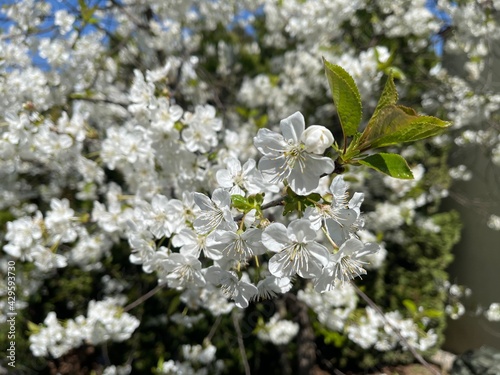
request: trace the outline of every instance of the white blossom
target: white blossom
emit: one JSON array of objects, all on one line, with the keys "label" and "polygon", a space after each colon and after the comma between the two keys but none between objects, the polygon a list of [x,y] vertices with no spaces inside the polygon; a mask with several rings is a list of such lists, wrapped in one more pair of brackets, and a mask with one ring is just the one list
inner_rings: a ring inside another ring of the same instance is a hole
[{"label": "white blossom", "polygon": [[343,243],[336,253],[330,255],[329,262],[323,270],[321,276],[318,275],[315,281],[315,287],[318,292],[332,290],[335,285],[335,281],[338,280],[342,283],[348,282],[356,277],[366,274],[366,270],[363,268],[367,263],[364,257],[375,253],[380,249],[377,244],[370,243],[364,244],[358,239],[352,238]]},{"label": "white blossom", "polygon": [[493,322],[500,321],[500,303],[491,303],[487,310],[484,313],[486,319]]},{"label": "white blossom", "polygon": [[231,271],[227,271],[216,266],[211,266],[205,270],[205,279],[214,285],[220,285],[222,291],[226,297],[232,299],[238,307],[243,308],[247,307],[250,301],[257,292],[257,288],[253,285],[238,278],[235,273]]},{"label": "white blossom", "polygon": [[275,345],[285,345],[289,343],[297,334],[299,330],[299,325],[296,323],[288,320],[282,319],[281,320],[277,314],[270,318],[269,322],[264,325],[257,333],[257,336],[262,340],[271,342]]},{"label": "white blossom", "polygon": [[237,226],[232,216],[230,209],[231,199],[229,193],[222,189],[216,189],[212,195],[212,200],[203,194],[199,193],[194,193],[194,199],[201,211],[195,220],[193,224],[197,232],[201,234],[207,234],[218,228],[236,230]]},{"label": "white blossom", "polygon": [[328,262],[328,250],[322,245],[316,242],[316,234],[309,221],[302,219],[291,222],[287,228],[282,223],[274,223],[268,226],[264,231],[262,235],[262,241],[265,247],[271,251],[276,253],[269,261],[269,270],[271,274],[277,277],[290,277],[296,274],[304,278],[318,277],[321,273],[323,268]]},{"label": "white blossom", "polygon": [[303,115],[299,112],[297,112],[280,122],[280,127],[282,135],[271,131],[267,129],[260,129],[257,135],[254,139],[254,143],[257,148],[264,156],[260,159],[258,167],[266,178],[272,183],[277,183],[286,180],[294,192],[298,194],[305,195],[310,193],[318,187],[320,175],[331,173],[334,169],[334,162],[330,158],[316,155],[307,151],[305,144],[300,140],[305,129],[305,121]]}]

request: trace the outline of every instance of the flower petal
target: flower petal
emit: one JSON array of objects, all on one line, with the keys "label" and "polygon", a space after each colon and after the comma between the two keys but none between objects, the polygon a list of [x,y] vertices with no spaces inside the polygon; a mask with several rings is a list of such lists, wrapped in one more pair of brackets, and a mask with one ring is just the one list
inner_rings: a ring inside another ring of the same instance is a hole
[{"label": "flower petal", "polygon": [[220,170],[218,170],[216,174],[216,178],[219,185],[224,188],[230,188],[234,185],[233,181],[233,177],[228,170],[224,169]]},{"label": "flower petal", "polygon": [[268,129],[260,129],[258,132],[256,137],[254,137],[254,145],[262,154],[270,156],[278,156],[286,150],[287,144],[281,134],[272,131]]},{"label": "flower petal", "polygon": [[231,157],[229,157],[225,159],[225,164],[226,162],[227,169],[232,176],[236,176],[239,175],[242,169],[241,164],[238,159]]},{"label": "flower petal", "polygon": [[289,225],[287,231],[289,239],[296,239],[296,241],[300,243],[314,241],[316,238],[316,231],[312,229],[311,224],[308,220],[305,219],[293,220]]},{"label": "flower petal", "polygon": [[290,240],[288,236],[287,229],[283,224],[279,223],[273,223],[266,228],[262,234],[262,242],[267,249],[274,252],[280,252],[286,245],[290,243]]},{"label": "flower petal", "polygon": [[285,119],[281,120],[280,124],[280,128],[284,138],[288,141],[293,141],[293,144],[299,144],[301,136],[305,129],[305,120],[303,116],[300,112],[296,112]]}]

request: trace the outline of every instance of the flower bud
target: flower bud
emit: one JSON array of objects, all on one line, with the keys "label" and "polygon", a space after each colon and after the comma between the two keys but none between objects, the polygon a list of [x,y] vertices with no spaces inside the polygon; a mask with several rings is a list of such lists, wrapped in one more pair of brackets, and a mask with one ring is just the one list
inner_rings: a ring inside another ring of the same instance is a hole
[{"label": "flower bud", "polygon": [[322,155],[326,149],[332,145],[334,141],[334,138],[332,134],[328,129],[323,126],[319,125],[311,125],[302,133],[301,140],[305,146],[305,150],[310,153],[318,154]]}]

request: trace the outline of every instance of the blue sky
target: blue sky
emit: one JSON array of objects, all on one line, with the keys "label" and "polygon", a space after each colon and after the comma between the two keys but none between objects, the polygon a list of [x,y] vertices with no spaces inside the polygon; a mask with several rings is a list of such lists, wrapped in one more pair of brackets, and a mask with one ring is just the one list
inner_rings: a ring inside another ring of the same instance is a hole
[{"label": "blue sky", "polygon": [[[90,9],[93,7],[103,7],[108,4],[108,0],[44,0],[50,4],[53,12],[63,9],[74,14],[79,14],[82,5]],[[438,7],[438,0],[427,0],[427,8],[443,23],[442,30],[452,25],[452,21],[449,15]],[[53,30],[54,22],[54,17],[49,17],[41,26],[41,28],[49,31],[38,34],[41,37],[51,37],[55,31]],[[440,56],[442,56],[444,40],[440,34],[436,34],[431,39],[435,52]],[[82,34],[92,33],[96,30],[95,26],[88,24],[77,23],[76,26]],[[116,28],[116,21],[109,17],[108,19],[100,20],[99,24],[103,27],[111,31]],[[34,54],[33,59],[39,67],[46,69],[51,69],[41,57]],[[9,27],[12,23],[7,21],[5,17],[2,17],[1,7],[0,9],[0,31]],[[237,19],[245,19],[253,15],[252,13],[243,11],[237,17]],[[20,0],[3,0],[3,6],[15,3]],[[254,30],[250,24],[246,29],[250,35],[254,35]],[[256,13],[261,13],[263,9],[259,9]],[[232,27],[231,23],[228,27]]]}]

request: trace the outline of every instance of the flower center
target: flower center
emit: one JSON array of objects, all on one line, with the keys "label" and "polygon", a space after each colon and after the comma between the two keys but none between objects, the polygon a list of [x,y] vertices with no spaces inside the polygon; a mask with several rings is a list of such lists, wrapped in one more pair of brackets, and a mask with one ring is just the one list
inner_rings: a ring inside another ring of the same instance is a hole
[{"label": "flower center", "polygon": [[298,162],[301,173],[304,172],[305,166],[305,159],[303,144],[297,145],[290,145],[290,147],[284,154],[288,171],[287,175],[293,170]]}]

